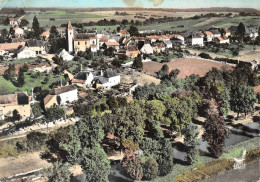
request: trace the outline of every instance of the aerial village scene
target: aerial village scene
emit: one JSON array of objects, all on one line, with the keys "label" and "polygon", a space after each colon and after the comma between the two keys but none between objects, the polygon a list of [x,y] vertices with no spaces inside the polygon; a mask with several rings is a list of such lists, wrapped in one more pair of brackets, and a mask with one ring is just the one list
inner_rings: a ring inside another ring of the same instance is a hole
[{"label": "aerial village scene", "polygon": [[139,182],[143,181],[166,182],[260,182],[260,176],[260,0],[254,0],[128,0],[0,0],[0,182]]}]

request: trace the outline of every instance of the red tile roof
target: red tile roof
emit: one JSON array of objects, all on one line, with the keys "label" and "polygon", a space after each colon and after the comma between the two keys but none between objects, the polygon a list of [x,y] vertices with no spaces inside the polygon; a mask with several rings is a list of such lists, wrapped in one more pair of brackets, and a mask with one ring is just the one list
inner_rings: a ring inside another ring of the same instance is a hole
[{"label": "red tile roof", "polygon": [[54,88],[53,89],[54,94],[57,95],[63,93],[69,92],[70,91],[78,89],[76,87],[72,85],[67,85],[69,86],[66,86]]},{"label": "red tile roof", "polygon": [[21,47],[25,46],[25,42],[17,42],[15,43],[4,43],[0,44],[0,50],[5,50],[9,51],[18,49],[20,45],[21,46],[23,46]]},{"label": "red tile roof", "polygon": [[50,32],[48,31],[44,32],[40,35],[43,37],[46,37],[50,35]]},{"label": "red tile roof", "polygon": [[112,42],[105,42],[106,46],[119,46],[119,43],[114,41]]},{"label": "red tile roof", "polygon": [[213,33],[209,31],[205,31],[205,34],[208,35],[213,35]]},{"label": "red tile roof", "polygon": [[123,29],[121,29],[120,32],[121,35],[129,36],[130,35],[128,31]]},{"label": "red tile roof", "polygon": [[54,97],[56,96],[54,95],[52,95],[48,94],[44,99],[44,105],[45,105]]}]

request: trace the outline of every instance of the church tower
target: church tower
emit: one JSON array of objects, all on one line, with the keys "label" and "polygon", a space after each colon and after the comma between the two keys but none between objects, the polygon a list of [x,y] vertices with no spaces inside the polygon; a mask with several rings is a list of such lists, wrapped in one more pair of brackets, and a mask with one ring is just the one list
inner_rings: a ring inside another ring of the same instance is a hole
[{"label": "church tower", "polygon": [[66,34],[67,32],[67,51],[70,53],[74,52],[74,35],[73,28],[70,21],[69,21],[67,25]]}]

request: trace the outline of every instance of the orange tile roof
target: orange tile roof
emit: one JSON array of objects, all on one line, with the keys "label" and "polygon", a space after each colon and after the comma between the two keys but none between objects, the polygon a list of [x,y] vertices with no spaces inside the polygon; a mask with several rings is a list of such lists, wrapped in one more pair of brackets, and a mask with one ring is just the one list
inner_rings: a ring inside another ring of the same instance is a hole
[{"label": "orange tile roof", "polygon": [[18,21],[14,18],[9,18],[9,21]]},{"label": "orange tile roof", "polygon": [[106,42],[104,43],[108,46],[119,46],[119,43],[114,41],[112,42]]},{"label": "orange tile roof", "polygon": [[205,34],[208,35],[213,35],[213,33],[209,31],[205,31]]},{"label": "orange tile roof", "polygon": [[216,38],[220,41],[223,41],[224,39],[223,38],[219,36],[219,37]]},{"label": "orange tile roof", "polygon": [[102,36],[99,41],[100,42],[107,42],[109,40],[109,36]]},{"label": "orange tile roof", "polygon": [[0,44],[0,50],[6,50],[10,51],[11,50],[15,50],[19,48],[19,46],[25,46],[25,42],[18,42],[14,43],[4,43]]},{"label": "orange tile roof", "polygon": [[85,80],[73,79],[72,78],[72,83],[79,83],[84,84],[85,82]]},{"label": "orange tile roof", "polygon": [[54,95],[53,95],[48,94],[44,99],[44,105],[48,104],[48,103],[53,97],[57,97]]},{"label": "orange tile roof", "polygon": [[120,32],[120,34],[125,35],[130,35],[128,31],[124,29],[121,29]]},{"label": "orange tile roof", "polygon": [[50,32],[48,31],[46,31],[41,34],[42,37],[46,37],[50,35]]},{"label": "orange tile roof", "polygon": [[151,36],[145,36],[149,39],[159,39],[160,37],[161,36],[153,35]]}]

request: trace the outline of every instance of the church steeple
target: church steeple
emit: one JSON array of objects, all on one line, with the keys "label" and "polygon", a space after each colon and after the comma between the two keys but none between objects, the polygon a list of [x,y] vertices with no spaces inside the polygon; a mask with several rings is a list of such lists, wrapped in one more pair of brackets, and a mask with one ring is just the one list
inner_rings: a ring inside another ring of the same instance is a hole
[{"label": "church steeple", "polygon": [[74,52],[74,45],[73,47],[74,41],[74,35],[73,28],[70,21],[69,21],[67,25],[67,31],[66,29],[67,35],[67,49],[69,53]]}]

